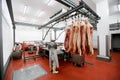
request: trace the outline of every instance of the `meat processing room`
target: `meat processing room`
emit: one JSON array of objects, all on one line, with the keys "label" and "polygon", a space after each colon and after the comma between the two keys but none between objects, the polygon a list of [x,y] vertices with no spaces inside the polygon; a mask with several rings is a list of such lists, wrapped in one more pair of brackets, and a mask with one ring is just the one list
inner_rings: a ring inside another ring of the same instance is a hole
[{"label": "meat processing room", "polygon": [[0,0],[0,80],[120,80],[120,0]]}]

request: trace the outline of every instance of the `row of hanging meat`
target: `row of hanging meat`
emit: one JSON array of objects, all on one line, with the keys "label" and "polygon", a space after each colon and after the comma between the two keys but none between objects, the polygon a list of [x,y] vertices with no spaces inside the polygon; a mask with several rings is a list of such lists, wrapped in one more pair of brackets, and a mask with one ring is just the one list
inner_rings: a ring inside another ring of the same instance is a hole
[{"label": "row of hanging meat", "polygon": [[64,45],[66,52],[69,52],[73,54],[78,54],[82,55],[87,54],[93,54],[92,38],[93,28],[93,26],[89,23],[90,22],[86,19],[82,20],[79,20],[73,21],[71,27],[66,27],[66,34],[65,38]]}]

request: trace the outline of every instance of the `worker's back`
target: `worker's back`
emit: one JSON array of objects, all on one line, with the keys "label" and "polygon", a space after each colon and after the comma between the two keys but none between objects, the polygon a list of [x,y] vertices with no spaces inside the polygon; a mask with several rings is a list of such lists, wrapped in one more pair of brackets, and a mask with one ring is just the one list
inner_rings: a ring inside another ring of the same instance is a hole
[{"label": "worker's back", "polygon": [[58,49],[57,48],[57,44],[55,42],[51,42],[50,44],[50,48]]}]

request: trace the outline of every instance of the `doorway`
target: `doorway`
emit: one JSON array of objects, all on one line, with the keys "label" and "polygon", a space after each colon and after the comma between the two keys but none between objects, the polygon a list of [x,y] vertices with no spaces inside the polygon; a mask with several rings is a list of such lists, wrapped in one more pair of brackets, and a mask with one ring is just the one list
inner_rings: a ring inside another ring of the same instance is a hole
[{"label": "doorway", "polygon": [[120,33],[118,34],[111,34],[111,49],[114,51],[120,51]]}]

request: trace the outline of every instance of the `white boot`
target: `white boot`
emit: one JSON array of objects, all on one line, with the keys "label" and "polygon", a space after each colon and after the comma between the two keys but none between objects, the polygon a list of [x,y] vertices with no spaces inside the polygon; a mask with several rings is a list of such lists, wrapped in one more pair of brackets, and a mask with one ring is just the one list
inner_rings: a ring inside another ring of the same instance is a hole
[{"label": "white boot", "polygon": [[57,71],[56,70],[56,66],[53,66],[53,74],[57,74],[59,72]]}]

